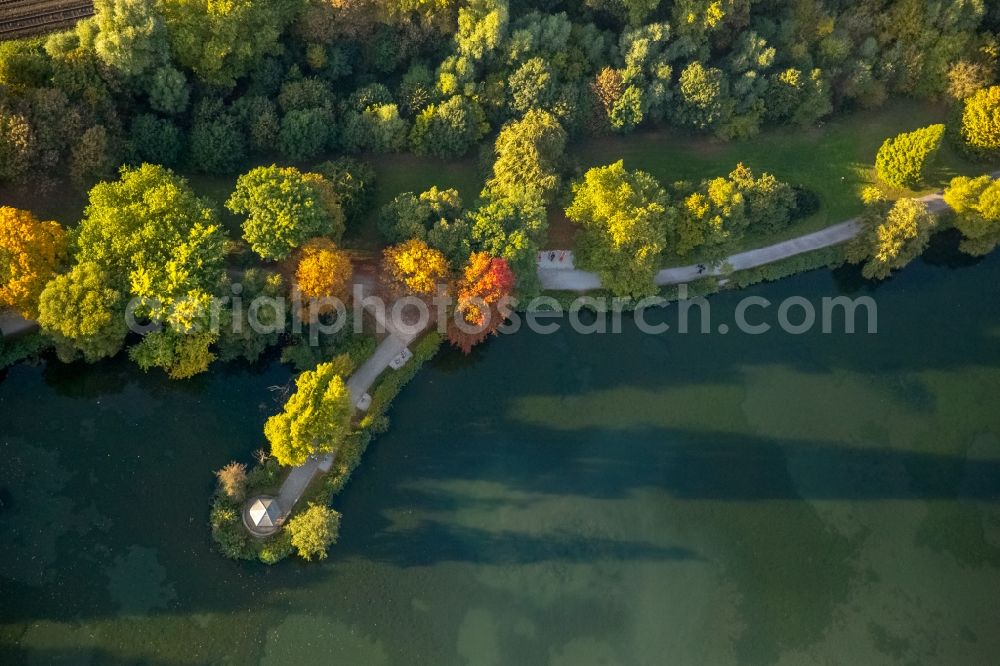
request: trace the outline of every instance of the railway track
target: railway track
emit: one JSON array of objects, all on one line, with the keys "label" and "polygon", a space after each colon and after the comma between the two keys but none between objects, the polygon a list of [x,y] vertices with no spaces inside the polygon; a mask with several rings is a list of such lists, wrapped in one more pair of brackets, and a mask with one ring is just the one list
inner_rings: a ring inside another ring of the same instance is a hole
[{"label": "railway track", "polygon": [[72,26],[79,20],[94,14],[92,0],[0,0],[0,41],[43,34]]}]

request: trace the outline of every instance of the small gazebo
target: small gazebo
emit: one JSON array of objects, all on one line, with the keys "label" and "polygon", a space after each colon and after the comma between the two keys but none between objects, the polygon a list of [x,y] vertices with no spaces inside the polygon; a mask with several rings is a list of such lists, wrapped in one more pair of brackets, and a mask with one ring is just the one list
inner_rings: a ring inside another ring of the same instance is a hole
[{"label": "small gazebo", "polygon": [[281,508],[274,497],[259,496],[249,502],[249,506],[246,510],[247,526],[254,532],[260,534],[270,534],[279,526],[282,515]]}]

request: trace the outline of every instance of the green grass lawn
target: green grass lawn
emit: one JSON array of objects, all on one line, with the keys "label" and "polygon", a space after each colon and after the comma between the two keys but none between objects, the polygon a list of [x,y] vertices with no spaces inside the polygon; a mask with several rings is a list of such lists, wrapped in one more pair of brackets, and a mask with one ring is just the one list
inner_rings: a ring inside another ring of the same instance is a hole
[{"label": "green grass lawn", "polygon": [[401,192],[413,192],[418,194],[436,185],[439,189],[453,188],[458,191],[466,208],[473,205],[483,186],[483,181],[474,158],[444,160],[403,154],[369,156],[364,158],[376,169],[375,203],[370,213],[353,228],[349,229],[344,242],[350,248],[365,251],[375,251],[383,245],[377,229],[378,210]]},{"label": "green grass lawn", "polygon": [[[680,180],[696,180],[728,174],[739,161],[758,172],[766,171],[789,183],[809,188],[819,196],[822,206],[817,213],[792,225],[776,234],[748,234],[739,250],[767,245],[826,227],[857,215],[862,209],[858,194],[862,186],[875,183],[874,160],[878,149],[887,137],[949,119],[946,107],[902,100],[877,110],[840,115],[819,127],[810,129],[780,128],[766,131],[751,139],[728,142],[683,133],[670,129],[642,132],[626,136],[601,138],[570,146],[570,159],[585,169],[623,159],[627,168],[645,170],[667,184]],[[995,166],[968,163],[945,142],[925,191],[886,191],[893,198],[939,190],[955,175],[980,174],[992,170]],[[565,221],[553,219],[554,239],[566,243]],[[684,257],[668,257],[668,264],[675,265],[693,263],[701,259],[695,254]]]},{"label": "green grass lawn", "polygon": [[[568,150],[570,163],[585,169],[624,159],[626,167],[646,170],[665,183],[727,175],[740,160],[756,171],[769,171],[782,180],[811,189],[820,197],[821,210],[775,234],[749,234],[737,250],[763,246],[826,227],[854,216],[862,210],[858,195],[860,188],[875,181],[872,163],[884,138],[948,119],[948,109],[942,106],[902,100],[877,110],[841,115],[814,129],[781,128],[769,130],[749,140],[727,142],[670,129],[652,130],[624,136],[604,137],[571,144]],[[467,207],[473,205],[484,181],[474,158],[443,160],[403,154],[364,156],[376,169],[375,205],[370,213],[349,227],[343,245],[364,254],[376,252],[382,244],[376,226],[379,208],[403,191],[421,192],[432,186],[458,189]],[[71,228],[80,219],[87,198],[65,182],[46,192],[33,187],[0,188],[0,204],[30,209],[44,219],[54,219]],[[232,237],[239,238],[241,220],[224,209],[223,204],[233,189],[237,175],[213,176],[183,173],[198,193],[211,199],[221,211],[223,223]],[[926,191],[941,189],[953,175],[986,173],[1000,166],[968,163],[945,142]],[[576,228],[563,217],[560,205],[550,209],[550,247],[571,247]],[[667,256],[668,265],[688,264],[702,260],[696,253],[686,257]],[[893,198],[921,192],[887,191]],[[307,171],[314,163],[295,165]]]}]

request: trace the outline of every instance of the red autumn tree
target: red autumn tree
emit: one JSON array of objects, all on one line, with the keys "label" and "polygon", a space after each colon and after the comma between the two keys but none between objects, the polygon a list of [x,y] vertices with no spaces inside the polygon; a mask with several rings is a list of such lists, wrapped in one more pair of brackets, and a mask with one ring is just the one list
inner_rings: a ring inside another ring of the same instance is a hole
[{"label": "red autumn tree", "polygon": [[455,316],[449,322],[448,337],[450,342],[467,354],[489,335],[495,333],[509,313],[508,300],[515,283],[515,277],[506,259],[491,257],[486,253],[472,253],[457,284],[457,300]]}]

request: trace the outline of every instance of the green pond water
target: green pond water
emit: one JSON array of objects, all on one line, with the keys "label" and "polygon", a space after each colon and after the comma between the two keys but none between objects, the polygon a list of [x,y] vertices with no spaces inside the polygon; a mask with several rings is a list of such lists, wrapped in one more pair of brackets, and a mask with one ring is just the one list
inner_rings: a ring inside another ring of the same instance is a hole
[{"label": "green pond water", "polygon": [[213,552],[206,522],[213,470],[262,446],[261,424],[277,407],[271,387],[286,383],[291,373],[279,364],[221,367],[191,382],[171,382],[118,360],[94,366],[15,366],[0,383],[0,663],[299,664],[978,664],[995,663],[1000,641],[1000,257],[958,263],[940,241],[926,260],[874,289],[859,283],[853,271],[823,271],[711,299],[713,315],[726,319],[741,295],[788,296],[872,295],[878,302],[878,335],[641,335],[627,318],[621,335],[519,334],[492,340],[468,358],[446,351],[425,368],[393,405],[391,432],[378,438],[336,506],[345,515],[340,542],[323,564],[286,561],[274,567],[226,561]]}]

